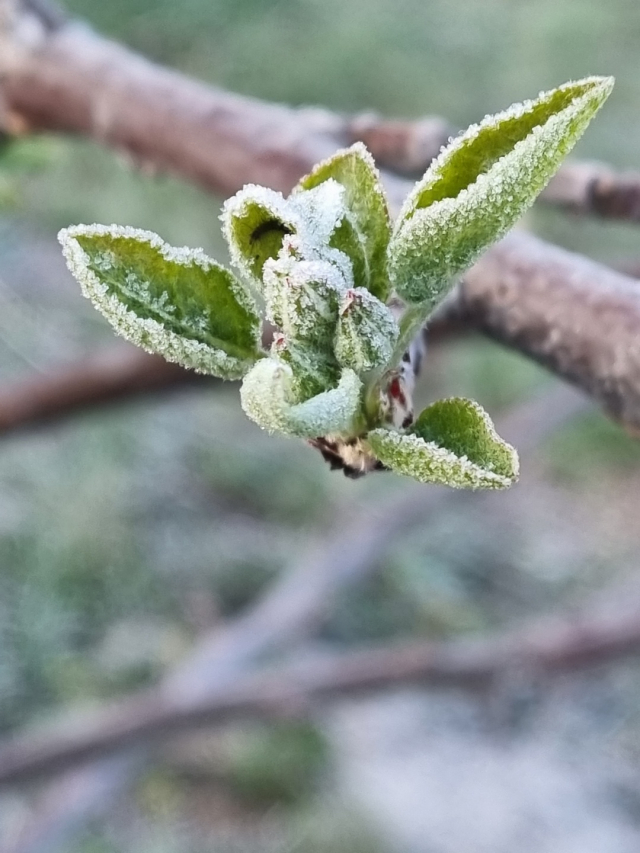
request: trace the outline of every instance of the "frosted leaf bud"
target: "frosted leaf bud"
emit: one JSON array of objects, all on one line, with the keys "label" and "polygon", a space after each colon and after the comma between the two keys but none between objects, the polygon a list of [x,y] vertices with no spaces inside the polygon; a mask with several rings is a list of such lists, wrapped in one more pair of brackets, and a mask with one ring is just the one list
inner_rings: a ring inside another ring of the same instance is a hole
[{"label": "frosted leaf bud", "polygon": [[300,260],[294,248],[288,242],[276,260],[267,261],[264,268],[264,289],[267,317],[288,339],[313,343],[321,347],[325,342],[329,350],[334,335],[338,317],[338,311],[341,298],[346,291],[345,280],[339,269],[331,263],[323,260]]},{"label": "frosted leaf bud", "polygon": [[364,288],[355,288],[347,291],[341,302],[335,341],[335,355],[341,365],[352,369],[359,374],[390,363],[399,332],[397,324],[390,309]]},{"label": "frosted leaf bud", "polygon": [[274,336],[270,354],[290,367],[292,372],[291,382],[293,395],[297,401],[304,401],[327,389],[335,386],[339,377],[339,371],[336,365],[325,355],[319,352],[317,348],[304,343],[289,340],[283,333],[277,332]]}]

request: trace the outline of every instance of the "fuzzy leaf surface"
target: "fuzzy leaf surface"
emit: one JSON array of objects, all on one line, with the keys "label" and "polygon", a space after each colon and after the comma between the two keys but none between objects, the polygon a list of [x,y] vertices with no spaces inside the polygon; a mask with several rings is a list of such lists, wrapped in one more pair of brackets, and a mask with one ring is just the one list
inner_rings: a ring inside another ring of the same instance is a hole
[{"label": "fuzzy leaf surface", "polygon": [[392,470],[426,483],[434,483],[459,488],[476,489],[480,488],[499,489],[507,488],[517,480],[519,471],[518,455],[514,449],[498,436],[489,415],[474,401],[461,398],[450,398],[433,403],[421,413],[410,432],[406,434],[380,429],[370,432],[367,438],[377,458]]},{"label": "fuzzy leaf surface", "polygon": [[284,237],[297,232],[298,224],[297,219],[280,193],[260,186],[250,184],[224,203],[222,214],[223,233],[228,244],[233,263],[250,279],[257,283],[261,282],[263,266],[267,259],[276,257],[282,246]]},{"label": "fuzzy leaf surface", "polygon": [[613,78],[591,77],[542,93],[537,99],[514,105],[504,112],[486,118],[478,125],[473,125],[444,149],[406,200],[397,223],[389,248],[389,270],[392,283],[400,296],[409,302],[424,303],[426,308],[434,308],[451,286],[456,275],[468,268],[487,247],[505,234],[532,203],[578,140],[612,90]]},{"label": "fuzzy leaf surface", "polygon": [[357,143],[349,148],[339,151],[331,157],[315,166],[311,173],[301,180],[294,192],[311,189],[330,179],[334,179],[346,189],[344,203],[348,213],[332,236],[331,244],[349,256],[353,265],[355,286],[365,287],[384,302],[389,294],[386,257],[391,231],[390,217],[387,202],[373,158],[362,143]]},{"label": "fuzzy leaf surface", "polygon": [[118,333],[133,343],[186,367],[225,378],[241,378],[259,356],[260,320],[254,302],[242,284],[228,271],[200,251],[171,247],[153,233],[124,226],[73,226],[60,232],[59,237],[69,268],[81,285],[83,292],[105,316]]},{"label": "fuzzy leaf surface", "polygon": [[283,250],[277,260],[269,260],[264,266],[264,292],[267,318],[289,338],[312,343],[320,349],[325,349],[331,345],[337,323],[340,299],[346,290],[346,283],[339,269],[331,262],[320,260],[308,261],[289,255]]},{"label": "fuzzy leaf surface", "polygon": [[293,372],[287,363],[272,358],[267,358],[258,362],[246,376],[240,390],[242,406],[246,414],[260,426],[270,432],[307,438],[312,438],[336,432],[346,432],[351,431],[360,411],[362,383],[352,370],[344,370],[336,387],[318,394],[303,402],[295,402],[295,388]]},{"label": "fuzzy leaf surface", "polygon": [[391,310],[364,288],[356,288],[346,291],[341,305],[334,345],[335,356],[340,364],[362,374],[390,363],[399,334],[399,329]]}]

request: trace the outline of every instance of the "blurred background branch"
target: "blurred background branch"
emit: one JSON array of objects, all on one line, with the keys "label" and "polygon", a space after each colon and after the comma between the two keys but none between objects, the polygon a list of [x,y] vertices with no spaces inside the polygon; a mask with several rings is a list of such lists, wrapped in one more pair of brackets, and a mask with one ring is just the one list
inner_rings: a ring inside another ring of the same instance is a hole
[{"label": "blurred background branch", "polygon": [[[7,129],[19,128],[21,133],[51,130],[86,135],[105,145],[128,152],[139,163],[174,172],[210,190],[228,194],[253,181],[285,192],[317,161],[358,135],[370,139],[372,131],[363,119],[351,120],[319,109],[290,109],[217,90],[154,64],[74,23],[63,23],[53,29],[45,26],[34,44],[25,42],[20,24],[22,15],[34,15],[31,6],[21,13],[19,4],[14,23],[3,28],[4,50],[0,73]],[[640,368],[633,343],[640,333],[640,297],[634,280],[541,242],[510,234],[503,243],[490,250],[469,274],[461,288],[457,314],[468,325],[533,358],[594,396],[607,411],[633,431],[640,427]],[[621,186],[626,199],[634,182],[623,178],[621,183],[590,166],[572,165],[558,178],[548,197],[585,214],[639,207],[633,201],[605,200],[601,187]],[[419,139],[398,145],[402,164],[416,147],[427,158],[444,136],[444,127],[431,121],[414,126]],[[385,178],[391,203],[397,208],[411,184],[388,173]],[[389,144],[378,139],[379,150],[388,152]]]},{"label": "blurred background branch", "polygon": [[[640,299],[634,266],[615,243],[611,254],[622,273],[523,232],[512,234],[474,267],[430,328],[429,376],[421,394],[468,393],[475,381],[492,408],[511,410],[498,427],[524,453],[524,481],[506,502],[496,495],[470,496],[397,484],[384,476],[348,488],[287,446],[262,450],[259,435],[226,408],[225,387],[123,346],[100,349],[97,326],[55,352],[11,336],[16,317],[41,330],[48,322],[62,341],[75,303],[47,290],[57,275],[52,253],[22,276],[42,316],[4,292],[0,344],[36,370],[0,384],[0,434],[94,410],[92,417],[4,444],[0,501],[0,691],[3,731],[0,777],[8,784],[48,771],[55,776],[26,801],[1,853],[94,852],[76,840],[91,821],[105,817],[124,790],[139,799],[143,782],[177,728],[248,714],[273,720],[314,718],[320,697],[345,699],[351,691],[408,682],[442,686],[480,688],[485,699],[517,703],[539,676],[569,674],[602,661],[622,684],[616,661],[637,653],[640,620],[636,585],[618,582],[637,569],[635,449],[625,438],[592,415],[564,431],[591,403],[565,386],[531,394],[544,381],[535,369],[467,334],[477,330],[577,385],[633,433],[640,422]],[[17,145],[32,135],[51,132],[88,139],[123,156],[158,192],[144,210],[113,185],[115,171],[96,172],[91,191],[82,189],[82,158],[74,147],[56,223],[123,214],[135,224],[167,225],[174,240],[205,242],[216,227],[210,201],[191,194],[178,209],[176,188],[157,175],[174,174],[209,192],[228,195],[250,180],[286,191],[317,160],[360,138],[380,162],[394,207],[465,115],[454,99],[468,89],[470,119],[493,106],[467,66],[475,49],[450,3],[413,13],[453,18],[446,34],[434,30],[433,62],[450,76],[459,68],[462,86],[439,97],[435,81],[426,118],[409,121],[379,118],[385,110],[361,81],[347,101],[333,100],[334,109],[279,106],[270,91],[255,99],[193,80],[202,68],[196,53],[180,63],[186,72],[170,71],[171,45],[206,32],[203,55],[210,56],[213,30],[226,37],[219,7],[204,26],[188,3],[166,25],[170,40],[139,3],[137,44],[155,63],[41,2],[0,2],[0,123]],[[598,219],[638,220],[638,177],[592,161],[567,164],[545,193],[547,211],[564,228]],[[626,726],[638,742],[633,722],[610,722],[624,696],[637,709],[637,687],[632,675],[610,701],[602,678],[570,704],[576,719],[595,706],[598,744]],[[27,721],[88,698],[109,703],[95,728],[70,728],[62,740]],[[94,417],[105,404],[185,388],[175,409],[158,404],[108,422]],[[295,55],[295,8],[284,3],[279,25],[290,41],[279,49],[274,29],[268,55]],[[43,251],[31,232],[19,261],[7,251],[5,231],[0,231],[0,261],[13,271]],[[127,658],[157,636],[174,651],[151,664]],[[598,148],[598,158],[619,162],[634,154],[611,121],[613,146]],[[294,86],[301,62],[280,97],[291,104],[322,100]],[[99,655],[123,655],[126,677],[108,675]],[[241,9],[263,26],[267,12],[233,0],[226,15]],[[463,814],[475,832],[455,849],[475,852],[479,823]],[[420,115],[426,83],[411,80],[421,105],[397,109]],[[401,79],[392,75],[386,110],[395,109]],[[335,649],[325,656],[299,642],[313,638]],[[129,22],[130,8],[116,4],[102,9]],[[637,849],[636,834],[629,844],[608,843],[608,853]],[[553,12],[537,3],[530,8],[545,26]],[[187,850],[164,839],[145,850]],[[356,66],[339,67],[340,92]],[[496,15],[516,14],[516,4],[496,4]],[[468,7],[469,28],[488,11]],[[550,85],[566,74],[562,64],[549,70]],[[457,45],[449,58],[437,52],[449,38]],[[410,781],[413,745],[400,774]],[[364,33],[364,54],[382,58]],[[253,91],[242,75],[228,89]],[[466,753],[446,765],[464,773]],[[571,26],[588,18],[570,5]],[[506,794],[498,799],[514,816],[518,811]],[[299,839],[290,841],[267,848],[298,849]],[[557,775],[538,786],[556,792]],[[608,42],[595,19],[598,48]],[[578,808],[580,825],[596,809]],[[345,46],[345,56],[360,43],[361,33]],[[345,849],[362,851],[359,834]],[[593,830],[580,849],[603,837]],[[450,852],[453,839],[432,845]],[[591,771],[596,750],[585,746]],[[588,229],[582,250],[595,244]],[[583,589],[604,586],[592,599]],[[580,736],[571,735],[571,761]],[[358,112],[374,100],[377,112]],[[607,588],[613,575],[621,595]]]},{"label": "blurred background branch", "polygon": [[[340,520],[316,548],[277,580],[264,596],[228,624],[204,636],[183,663],[147,694],[136,695],[106,713],[105,722],[77,737],[71,729],[61,745],[53,735],[40,744],[30,734],[25,741],[0,746],[0,783],[20,782],[46,770],[64,770],[68,763],[97,756],[104,750],[116,754],[52,782],[39,822],[30,821],[9,853],[38,853],[63,849],[68,840],[105,803],[106,791],[112,797],[146,766],[152,744],[146,734],[167,738],[175,722],[192,725],[201,713],[211,720],[221,707],[233,717],[243,710],[243,704],[266,714],[279,713],[277,690],[284,689],[276,676],[276,696],[261,694],[263,676],[249,677],[246,693],[237,704],[237,688],[242,693],[245,674],[268,655],[284,651],[316,632],[341,591],[362,581],[382,565],[386,554],[402,536],[448,506],[481,501],[490,507],[496,495],[478,495],[410,484],[398,495],[356,511],[345,508],[335,514]],[[621,619],[617,630],[589,617],[555,627],[556,643],[551,639],[547,659],[565,659],[568,668],[601,657],[626,655],[635,649],[634,608],[629,621]],[[502,434],[527,454],[564,423],[586,409],[587,401],[574,392],[562,387],[520,405],[497,425]],[[471,657],[499,647],[502,640],[489,639],[486,648],[481,642],[468,650]],[[434,648],[429,644],[417,663],[423,674],[431,665]],[[515,656],[531,639],[525,634],[514,642]],[[505,662],[501,657],[493,662],[494,670],[481,676],[496,676]],[[344,668],[352,672],[354,659],[345,658]],[[474,673],[468,673],[474,684],[486,662]],[[399,661],[391,649],[392,670]],[[441,648],[445,658],[457,650]],[[378,667],[383,650],[372,657]],[[141,748],[131,752],[132,742]],[[322,682],[324,669],[317,671]]]}]

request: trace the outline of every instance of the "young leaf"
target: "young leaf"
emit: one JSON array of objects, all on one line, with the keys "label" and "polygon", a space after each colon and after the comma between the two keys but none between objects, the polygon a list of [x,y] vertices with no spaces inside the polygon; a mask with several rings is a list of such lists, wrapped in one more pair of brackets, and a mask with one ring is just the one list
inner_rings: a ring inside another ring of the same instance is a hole
[{"label": "young leaf", "polygon": [[229,246],[232,262],[249,278],[260,284],[264,264],[266,260],[277,256],[285,236],[296,233],[298,226],[297,218],[286,202],[281,193],[259,186],[249,184],[225,202],[221,216],[223,224],[223,233]]},{"label": "young leaf", "polygon": [[499,437],[487,413],[475,402],[461,398],[451,398],[436,402],[423,411],[408,434],[379,429],[370,432],[366,438],[377,458],[390,469],[423,482],[436,483],[458,488],[482,488],[501,489],[511,486],[518,478],[519,465],[516,451]]},{"label": "young leaf", "polygon": [[348,278],[352,280],[352,267],[349,257],[331,244],[331,238],[347,215],[344,203],[345,188],[334,180],[328,180],[316,187],[299,193],[285,200],[279,192],[249,184],[224,204],[222,214],[223,232],[229,246],[233,263],[260,287],[266,261],[277,257],[286,239],[293,239],[301,256],[309,260],[320,259],[334,263]]},{"label": "young leaf", "polygon": [[346,288],[346,283],[339,269],[332,263],[322,260],[307,261],[299,258],[295,250],[291,251],[290,241],[297,238],[288,238],[277,260],[266,261],[264,268],[264,292],[267,318],[289,338],[312,343],[325,350],[331,345],[338,318],[339,303]]},{"label": "young leaf", "polygon": [[342,366],[351,368],[361,374],[386,365],[391,361],[399,333],[399,329],[391,310],[364,288],[355,288],[347,291],[344,296],[340,308],[334,348],[336,358]]},{"label": "young leaf", "polygon": [[120,226],[80,225],[61,230],[59,237],[69,268],[81,285],[83,292],[105,316],[118,333],[133,343],[189,368],[229,379],[242,377],[259,356],[260,321],[255,305],[244,287],[231,273],[198,250],[172,248],[151,232]]},{"label": "young leaf", "polygon": [[262,428],[274,432],[308,438],[312,438],[338,432],[350,432],[354,428],[360,409],[361,382],[353,371],[344,370],[336,388],[325,391],[301,403],[294,402],[294,377],[291,368],[286,364],[273,358],[267,358],[258,362],[246,376],[240,390],[242,406],[246,414]]},{"label": "young leaf", "polygon": [[355,285],[368,288],[374,295],[384,302],[388,296],[389,288],[386,265],[386,253],[391,231],[390,218],[387,203],[373,159],[363,143],[357,143],[349,148],[339,151],[331,157],[315,166],[311,173],[301,180],[294,192],[311,189],[330,179],[334,179],[346,189],[345,206],[348,212],[332,236],[330,244],[346,253],[352,261]]},{"label": "young leaf", "polygon": [[426,309],[435,307],[450,287],[454,276],[468,268],[487,247],[502,236],[534,201],[611,92],[614,78],[590,77],[543,93],[535,100],[516,105],[471,127],[444,149],[405,201],[389,247],[389,270],[392,283],[400,296],[409,302],[424,303]]},{"label": "young leaf", "polygon": [[293,372],[292,381],[293,397],[301,402],[337,385],[339,376],[339,367],[332,358],[313,345],[300,341],[290,339],[281,333],[275,333],[271,350],[272,356],[288,365]]}]

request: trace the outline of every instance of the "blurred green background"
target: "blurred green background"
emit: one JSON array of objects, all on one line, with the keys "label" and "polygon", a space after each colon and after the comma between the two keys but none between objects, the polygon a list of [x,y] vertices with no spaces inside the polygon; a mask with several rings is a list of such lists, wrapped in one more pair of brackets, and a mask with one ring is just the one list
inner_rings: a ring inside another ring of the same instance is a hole
[{"label": "blurred green background", "polygon": [[[330,472],[318,456],[300,444],[266,437],[240,412],[236,388],[191,392],[96,412],[29,434],[6,438],[0,449],[0,729],[5,733],[152,683],[184,654],[199,634],[237,612],[325,532],[341,506],[378,500],[404,484],[381,475],[356,484]],[[162,62],[222,87],[265,99],[398,117],[439,114],[461,127],[538,91],[587,74],[615,74],[614,95],[580,144],[575,156],[640,169],[640,7],[636,0],[281,0],[72,0],[66,7],[101,31]],[[640,447],[596,412],[565,428],[525,464],[522,485],[486,510],[470,501],[438,514],[400,543],[375,579],[343,596],[323,630],[322,642],[336,647],[409,635],[445,637],[507,625],[634,574],[640,540],[634,509],[640,496]],[[133,799],[79,839],[73,853],[185,853],[189,851],[375,851],[411,849],[400,839],[381,835],[364,803],[337,798],[341,762],[329,727],[320,719],[316,725],[232,729],[195,744],[186,743],[139,783]],[[18,161],[17,203],[0,218],[0,377],[7,381],[81,356],[113,341],[111,331],[81,297],[59,259],[56,229],[74,222],[118,222],[156,230],[170,243],[198,245],[222,257],[218,218],[221,201],[167,176],[143,176],[121,157],[83,141],[48,139],[41,144],[24,143],[8,155]],[[467,339],[433,350],[420,386],[423,400],[456,393],[474,396],[495,415],[553,381],[537,367],[483,340]],[[546,238],[616,265],[640,257],[637,227],[593,222],[538,208],[528,216],[528,225]],[[606,728],[601,712],[570,697],[560,715],[576,712],[609,757],[640,736],[636,708],[640,677],[632,668],[607,696],[618,712],[616,727]],[[0,839],[24,818],[24,801],[0,796]],[[19,159],[44,161],[24,177]]]}]

